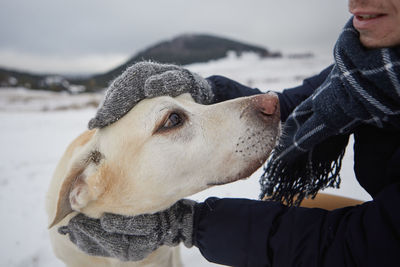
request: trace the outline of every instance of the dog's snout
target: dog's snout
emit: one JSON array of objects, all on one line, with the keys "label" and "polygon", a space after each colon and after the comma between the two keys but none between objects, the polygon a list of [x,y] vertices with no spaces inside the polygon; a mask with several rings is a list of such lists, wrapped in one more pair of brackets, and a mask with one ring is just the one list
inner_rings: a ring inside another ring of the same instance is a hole
[{"label": "dog's snout", "polygon": [[273,115],[279,111],[279,100],[277,95],[275,94],[268,93],[266,94],[258,95],[254,97],[252,103],[254,106],[254,108],[264,116],[269,116]]}]

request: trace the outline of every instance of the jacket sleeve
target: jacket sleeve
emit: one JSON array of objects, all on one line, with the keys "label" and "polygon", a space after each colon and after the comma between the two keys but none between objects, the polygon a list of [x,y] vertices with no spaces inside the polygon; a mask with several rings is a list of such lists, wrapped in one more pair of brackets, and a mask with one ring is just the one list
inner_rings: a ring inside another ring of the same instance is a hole
[{"label": "jacket sleeve", "polygon": [[306,266],[310,267],[333,266],[394,266],[399,263],[400,243],[400,215],[398,206],[400,202],[400,183],[387,186],[374,200],[358,206],[344,208],[331,211],[297,207],[288,207],[273,202],[239,199],[223,199],[211,198],[196,207],[194,229],[195,243],[205,258],[212,262],[232,266]]},{"label": "jacket sleeve", "polygon": [[[294,108],[312,94],[314,90],[320,86],[329,74],[333,66],[333,64],[325,69],[319,74],[304,80],[302,85],[290,89],[286,89],[281,93],[277,92],[280,102],[281,120],[285,121]],[[207,78],[211,85],[215,96],[214,102],[216,103],[240,97],[255,95],[263,93],[257,88],[251,88],[223,76],[215,75]]]},{"label": "jacket sleeve", "polygon": [[256,88],[251,88],[237,82],[226,77],[218,75],[214,75],[206,78],[210,83],[212,87],[212,90],[215,95],[214,103],[217,103],[240,97],[251,96],[251,95],[262,94],[260,90]]}]

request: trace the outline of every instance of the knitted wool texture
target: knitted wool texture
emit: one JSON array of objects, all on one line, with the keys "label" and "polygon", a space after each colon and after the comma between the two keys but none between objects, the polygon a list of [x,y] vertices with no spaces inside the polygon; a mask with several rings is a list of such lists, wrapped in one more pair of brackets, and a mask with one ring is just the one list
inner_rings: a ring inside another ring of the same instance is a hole
[{"label": "knitted wool texture", "polygon": [[146,98],[150,98],[164,95],[174,97],[184,93],[190,93],[197,103],[206,104],[212,103],[214,96],[210,85],[204,78],[181,67],[175,65],[154,63],[155,62],[139,62],[127,68],[125,72],[115,79],[107,90],[104,99],[99,108],[94,118],[89,121],[88,128],[91,129],[105,127],[117,121],[130,111],[138,102]]},{"label": "knitted wool texture", "polygon": [[60,227],[58,230],[60,234],[68,235],[70,240],[81,250],[90,255],[117,258],[122,261],[138,261],[142,260],[159,247],[163,245],[172,246],[176,246],[183,242],[186,247],[193,247],[193,219],[194,209],[196,202],[191,200],[183,199],[176,203],[167,210],[153,214],[148,214],[131,217],[113,214],[105,214],[99,219],[90,218],[82,214],[79,214],[71,219],[67,226]]},{"label": "knitted wool texture", "polygon": [[261,198],[268,196],[273,200],[285,202],[289,204],[299,204],[305,196],[315,196],[319,190],[328,187],[338,187],[340,183],[339,173],[344,152],[350,135],[360,124],[369,124],[381,128],[391,128],[400,130],[400,46],[378,49],[367,49],[359,42],[359,34],[353,26],[351,19],[344,28],[335,46],[334,54],[335,64],[330,74],[320,87],[307,99],[294,110],[285,123],[280,141],[268,163],[260,181],[262,189]]}]

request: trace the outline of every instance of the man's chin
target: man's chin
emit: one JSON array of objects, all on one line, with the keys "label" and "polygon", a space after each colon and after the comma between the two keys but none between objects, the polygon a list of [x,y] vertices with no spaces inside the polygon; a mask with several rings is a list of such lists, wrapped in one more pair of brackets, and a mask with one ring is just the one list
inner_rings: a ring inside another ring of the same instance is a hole
[{"label": "man's chin", "polygon": [[366,33],[360,32],[360,38],[359,38],[362,45],[368,49],[385,48],[392,47],[400,45],[400,37],[398,38],[390,38],[390,36],[385,36],[381,37],[375,36],[369,33],[365,32]]}]

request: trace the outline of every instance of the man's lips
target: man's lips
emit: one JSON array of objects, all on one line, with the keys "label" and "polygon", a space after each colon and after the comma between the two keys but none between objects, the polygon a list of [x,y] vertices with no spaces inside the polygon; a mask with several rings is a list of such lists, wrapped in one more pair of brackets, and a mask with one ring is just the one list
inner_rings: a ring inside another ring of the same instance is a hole
[{"label": "man's lips", "polygon": [[353,12],[354,17],[353,20],[353,24],[355,28],[361,30],[370,28],[379,23],[386,17],[386,14],[376,13],[359,12],[355,12],[354,14]]},{"label": "man's lips", "polygon": [[375,19],[375,18],[383,16],[385,14],[356,14],[354,15],[358,18],[356,19],[363,20]]}]

